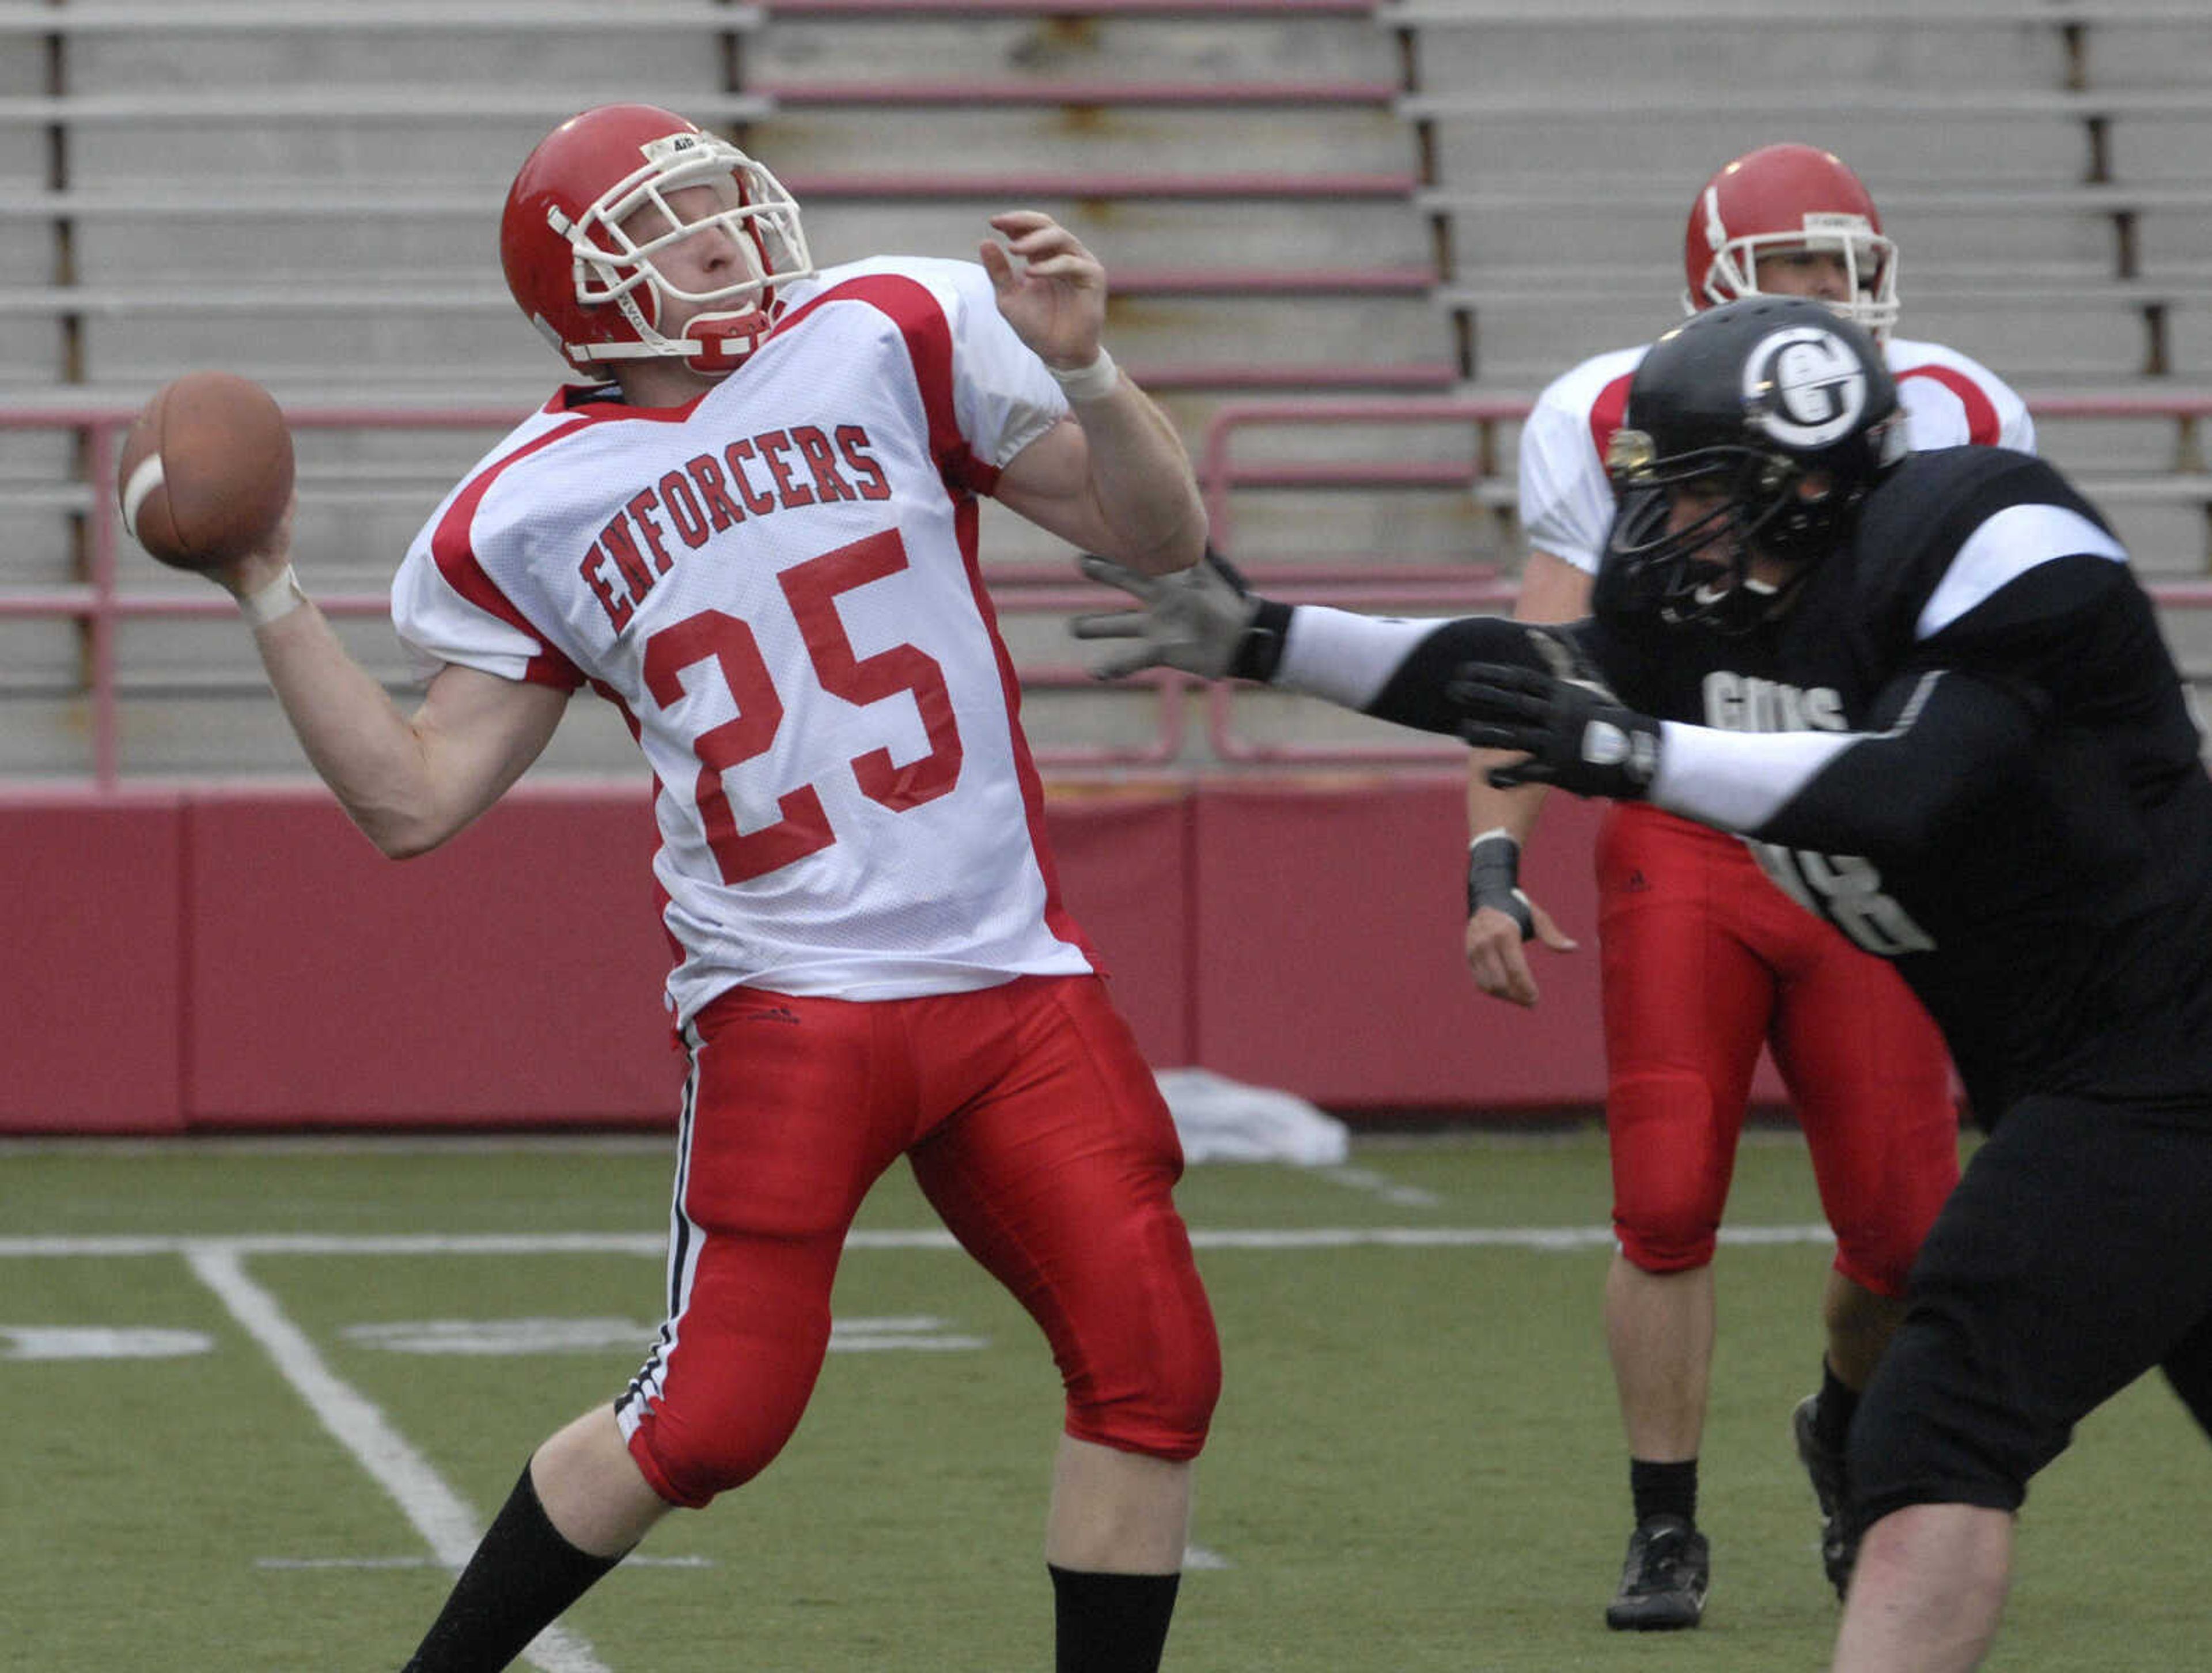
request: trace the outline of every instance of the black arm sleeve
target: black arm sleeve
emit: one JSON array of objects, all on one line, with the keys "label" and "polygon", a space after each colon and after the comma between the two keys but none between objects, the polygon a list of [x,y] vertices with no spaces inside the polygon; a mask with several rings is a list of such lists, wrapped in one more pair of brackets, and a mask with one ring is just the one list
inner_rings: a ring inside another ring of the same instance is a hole
[{"label": "black arm sleeve", "polygon": [[2041,720],[2040,707],[2019,690],[1954,670],[1928,670],[1899,678],[1886,690],[1875,712],[1890,722],[1886,730],[1862,733],[1802,782],[1751,834],[1787,845],[1880,857],[1919,850],[1941,839],[1971,810],[2026,770]]},{"label": "black arm sleeve", "polygon": [[1463,714],[1448,694],[1459,669],[1468,662],[1508,663],[1540,671],[1557,671],[1553,660],[1542,654],[1539,633],[1565,642],[1581,656],[1577,634],[1584,624],[1534,629],[1529,624],[1499,617],[1474,617],[1448,620],[1419,642],[1364,708],[1364,712],[1410,727],[1456,735]]}]

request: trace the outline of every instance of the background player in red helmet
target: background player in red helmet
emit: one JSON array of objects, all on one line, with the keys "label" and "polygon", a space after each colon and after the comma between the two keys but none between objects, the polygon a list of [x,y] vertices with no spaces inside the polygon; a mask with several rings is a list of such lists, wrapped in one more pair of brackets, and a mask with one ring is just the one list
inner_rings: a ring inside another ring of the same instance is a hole
[{"label": "background player in red helmet", "polygon": [[472,468],[416,537],[393,586],[395,625],[434,669],[421,708],[407,716],[347,654],[291,577],[289,532],[217,576],[241,599],[273,684],[315,766],[378,846],[396,856],[434,848],[495,800],[547,745],[572,693],[586,683],[621,706],[657,776],[655,879],[678,957],[667,998],[691,1057],[680,1121],[665,1322],[629,1389],[539,1445],[408,1667],[414,1673],[485,1673],[503,1666],[675,1506],[699,1507],[763,1469],[798,1425],[827,1348],[832,1279],[847,1230],[869,1185],[901,1155],[962,1244],[1015,1293],[1048,1338],[1066,1396],[1046,1536],[1061,1670],[1150,1673],[1160,1661],[1186,1542],[1190,1475],[1218,1392],[1218,1341],[1172,1192],[1182,1156],[1167,1108],[1058,892],[1012,679],[977,572],[977,495],[988,494],[1075,545],[1103,544],[1142,572],[1175,572],[1201,555],[1203,508],[1176,434],[1102,348],[1105,271],[1078,240],[1040,212],[999,214],[980,264],[882,258],[815,272],[791,198],[757,161],[665,110],[615,105],[564,123],[522,165],[502,226],[502,260],[518,301],[573,366],[611,381],[564,387]]},{"label": "background player in red helmet", "polygon": [[[1905,1276],[1923,1235],[1956,1177],[1956,1122],[1946,1054],[1934,1026],[1892,968],[1796,903],[1832,880],[1780,848],[1751,844],[1641,804],[1622,803],[1604,815],[1596,850],[1609,1135],[1618,1246],[1605,1286],[1606,1329],[1628,1449],[1635,1530],[1607,1622],[1618,1629],[1680,1628],[1698,1623],[1709,1582],[1709,1550],[1697,1524],[1698,1466],[1715,1335],[1714,1247],[1761,1045],[1768,1046],[1792,1097],[1838,1249],[1821,1305],[1825,1341],[1820,1389],[1792,1416],[1796,1442],[1820,1500],[1825,1570],[1840,1592],[1853,1556],[1842,1510],[1844,1438],[1856,1399],[1899,1319]],[[1915,448],[1982,442],[2033,452],[2033,427],[2019,397],[1984,368],[1944,346],[1890,338],[1898,313],[1899,257],[1862,182],[1832,154],[1803,144],[1775,144],[1730,161],[1698,192],[1686,227],[1686,306],[1691,312],[1760,293],[1815,297],[1881,338]],[[1597,355],[1544,390],[1522,432],[1518,502],[1529,546],[1515,616],[1552,624],[1585,617],[1615,504],[1604,459],[1645,346]],[[1523,941],[1574,945],[1517,886],[1518,855],[1536,823],[1542,788],[1498,789],[1485,776],[1494,760],[1478,751],[1469,778],[1468,964],[1485,993],[1527,1007],[1539,1001]],[[1755,712],[1772,694],[1723,682],[1700,695],[1704,710],[1672,717],[1752,729],[1790,721]]]}]

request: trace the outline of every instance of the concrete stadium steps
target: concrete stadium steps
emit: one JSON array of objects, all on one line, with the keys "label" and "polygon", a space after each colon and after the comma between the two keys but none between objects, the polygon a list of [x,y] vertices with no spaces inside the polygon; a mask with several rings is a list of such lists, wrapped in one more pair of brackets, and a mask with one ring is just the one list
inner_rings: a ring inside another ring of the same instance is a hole
[{"label": "concrete stadium steps", "polygon": [[1330,10],[1265,5],[1209,15],[1202,5],[1183,12],[1116,12],[1110,5],[1060,12],[943,9],[934,13],[865,12],[834,17],[806,8],[771,8],[770,24],[746,41],[746,77],[777,88],[895,76],[933,80],[1019,82],[1132,76],[1160,81],[1297,79],[1323,74],[1333,80],[1395,80],[1399,68],[1391,36],[1349,7]]},{"label": "concrete stadium steps", "polygon": [[1971,21],[1948,15],[1939,7],[1863,5],[1819,11],[1761,6],[1753,15],[1741,9],[1675,5],[1640,18],[1631,7],[1524,6],[1519,22],[1485,17],[1478,6],[1419,7],[1419,70],[1423,87],[1478,94],[1516,94],[1535,88],[1631,87],[1644,91],[1800,87],[1826,92],[1884,91],[1901,85],[1937,88],[2009,87],[2025,82],[2060,82],[2067,65],[2064,40],[2055,21],[2020,21],[2019,5]]},{"label": "concrete stadium steps", "polygon": [[[552,121],[601,99],[643,97],[730,125],[799,194],[823,262],[888,248],[969,257],[990,210],[1024,202],[1057,212],[1122,276],[1109,326],[1116,356],[1144,372],[1194,452],[1228,401],[1410,391],[1524,398],[1572,362],[1674,322],[1687,195],[1725,157],[1784,137],[1832,146],[1865,176],[1905,249],[1905,331],[1979,356],[2023,391],[2171,389],[2212,383],[2211,33],[2185,0],[1887,0],[1784,16],[1765,0],[1407,0],[1153,4],[715,6],[711,0],[71,0],[67,8],[0,8],[0,397],[137,399],[179,371],[218,364],[261,379],[293,406],[406,398],[527,411],[551,389],[559,364],[512,313],[490,262],[491,222],[517,161]],[[1429,566],[1490,588],[1518,562],[1510,423],[1478,481],[1467,425],[1386,426],[1346,421],[1239,436],[1231,549],[1287,596],[1336,567]],[[130,773],[298,772],[301,762],[234,623],[122,622],[121,752]],[[380,594],[406,538],[494,433],[301,434],[301,551],[319,593]],[[1057,542],[987,504],[984,542],[1016,659],[1048,673],[1025,703],[1040,751],[1140,751],[1161,732],[1157,694],[1087,687],[1060,601],[1085,597]],[[2100,497],[2148,574],[2203,573],[2207,516],[2168,420],[2050,422],[2045,449]],[[73,622],[0,620],[0,774],[86,770],[85,636]],[[0,429],[0,594],[71,584],[86,505],[70,441]],[[1255,751],[1406,741],[1322,705],[1243,692],[1234,727]],[[610,707],[586,697],[560,731],[544,771],[635,771],[634,746]],[[343,630],[381,677],[405,676],[388,626],[353,619]],[[2191,666],[2212,678],[2212,611],[2170,615]],[[126,547],[123,581],[133,591],[186,587]],[[61,35],[67,113],[49,82],[46,34]],[[1208,758],[1195,706],[1179,759]],[[1406,280],[1442,259],[1435,287]]]},{"label": "concrete stadium steps", "polygon": [[[2004,186],[1959,181],[1899,179],[1879,182],[1876,195],[1886,231],[1899,243],[1907,293],[1920,278],[1923,256],[1942,266],[1995,269],[2076,265],[2122,277],[2125,258],[2152,271],[2212,258],[2212,184],[2185,183]],[[1532,248],[1543,250],[1547,262],[1673,274],[1679,286],[1680,249],[1700,179],[1689,181],[1670,198],[1643,182],[1594,188],[1589,183],[1565,178],[1548,185],[1533,181],[1488,192],[1425,188],[1415,201],[1449,235],[1455,273],[1465,275],[1525,259]]]},{"label": "concrete stadium steps", "polygon": [[[2173,278],[2106,279],[2079,274],[2063,279],[1936,284],[1925,277],[1905,285],[1904,335],[1943,342],[1981,360],[2018,388],[2104,386],[2145,377],[2170,377],[2185,386],[2203,380],[2212,366],[2197,354],[2212,311],[2212,280],[2201,272]],[[1524,270],[1438,287],[1433,301],[1461,325],[1474,376],[1487,387],[1539,386],[1600,347],[1620,346],[1662,332],[1680,319],[1680,271],[1651,271],[1641,285],[1609,276],[1597,281],[1571,270]],[[1601,335],[1592,328],[1609,320],[1614,328]]]}]

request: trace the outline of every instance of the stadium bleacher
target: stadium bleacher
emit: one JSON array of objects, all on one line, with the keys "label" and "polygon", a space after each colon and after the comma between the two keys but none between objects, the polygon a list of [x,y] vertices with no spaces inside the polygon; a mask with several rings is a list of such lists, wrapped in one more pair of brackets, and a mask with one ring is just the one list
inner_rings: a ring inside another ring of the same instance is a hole
[{"label": "stadium bleacher", "polygon": [[[364,602],[345,630],[383,673],[402,666],[372,606],[400,544],[451,478],[558,373],[511,309],[489,259],[491,223],[514,162],[553,120],[600,99],[643,96],[729,127],[793,187],[823,261],[880,249],[969,255],[989,210],[1019,201],[1056,212],[1106,256],[1115,285],[1111,340],[1200,450],[1223,411],[1255,399],[1312,405],[1327,420],[1242,426],[1234,478],[1215,484],[1242,560],[1340,596],[1395,603],[1393,575],[1434,570],[1444,607],[1498,595],[1515,563],[1510,415],[1372,423],[1369,402],[1518,402],[1584,353],[1660,330],[1675,315],[1683,187],[1738,150],[1785,136],[1833,145],[1868,179],[1903,247],[1906,329],[1983,357],[2033,398],[2177,402],[2142,417],[2054,416],[2046,445],[2100,492],[2149,568],[2178,579],[2203,571],[2211,491],[2187,407],[2212,355],[2212,196],[2199,167],[2212,133],[2212,29],[2179,0],[1888,0],[1819,14],[1726,0],[634,0],[620,8],[560,0],[8,1],[0,14],[0,775],[68,777],[90,770],[87,693],[112,660],[122,773],[295,770],[297,755],[220,617],[66,616],[38,606],[88,596],[100,484],[70,425],[8,423],[25,412],[127,411],[166,377],[210,364],[261,378],[296,411],[483,408],[493,423],[301,427],[302,541],[326,594]],[[1138,756],[1167,705],[1084,691],[1060,628],[1065,556],[1012,518],[986,523],[1045,747]],[[630,770],[627,733],[579,715],[547,763],[554,770]],[[115,576],[125,601],[177,589],[126,547]],[[1196,733],[1175,761],[1203,769],[1213,753]]]}]

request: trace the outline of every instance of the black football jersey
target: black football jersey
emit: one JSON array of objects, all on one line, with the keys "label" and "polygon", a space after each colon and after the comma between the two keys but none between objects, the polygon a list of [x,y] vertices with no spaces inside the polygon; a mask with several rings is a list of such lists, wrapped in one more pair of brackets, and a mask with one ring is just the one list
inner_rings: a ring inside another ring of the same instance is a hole
[{"label": "black football jersey", "polygon": [[[1722,731],[1851,733],[1854,741],[1780,790],[1747,828],[1770,875],[1863,947],[1895,960],[1944,1031],[1977,1110],[1986,1119],[2031,1091],[2189,1100],[2212,1092],[2212,794],[2185,690],[2146,595],[2098,514],[2046,463],[2002,449],[1965,447],[1914,454],[1869,496],[1850,544],[1820,562],[1781,618],[1741,637],[1657,622],[1600,586],[1595,616],[1575,630],[1584,649],[1632,709]],[[1680,811],[1698,811],[1693,788]]]}]

